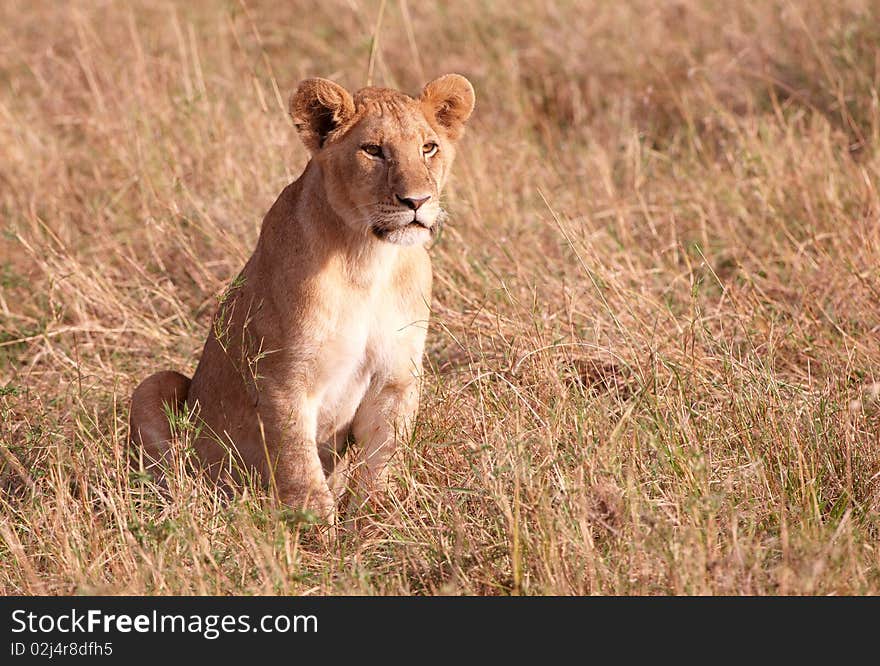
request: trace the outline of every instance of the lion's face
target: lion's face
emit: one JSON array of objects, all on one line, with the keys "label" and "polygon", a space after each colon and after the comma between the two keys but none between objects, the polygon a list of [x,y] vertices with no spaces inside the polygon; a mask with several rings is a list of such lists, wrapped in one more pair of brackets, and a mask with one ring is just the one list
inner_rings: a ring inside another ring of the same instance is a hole
[{"label": "lion's face", "polygon": [[349,225],[387,241],[404,245],[426,242],[437,227],[441,211],[439,198],[453,155],[453,145],[430,125],[416,102],[402,96],[383,95],[362,103],[365,107],[359,120],[341,137],[327,146],[317,157],[323,170],[327,191],[337,194],[331,200],[336,211]]},{"label": "lion's face", "polygon": [[454,155],[454,146],[473,107],[474,91],[467,80],[457,75],[447,75],[429,84],[417,100],[389,89],[365,88],[352,97],[342,87],[322,79],[312,79],[301,84],[291,101],[291,112],[303,140],[322,170],[327,196],[336,213],[354,231],[396,244],[409,245],[426,243],[436,231],[441,219],[440,194],[449,172]]}]

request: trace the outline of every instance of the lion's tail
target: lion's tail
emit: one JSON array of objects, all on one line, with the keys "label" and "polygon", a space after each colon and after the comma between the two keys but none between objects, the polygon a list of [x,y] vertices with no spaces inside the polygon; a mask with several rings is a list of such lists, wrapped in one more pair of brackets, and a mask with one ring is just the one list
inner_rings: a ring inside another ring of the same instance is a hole
[{"label": "lion's tail", "polygon": [[[139,384],[132,395],[130,413],[130,441],[132,445],[132,454],[135,459],[142,453],[144,466],[148,469],[154,468],[164,460],[169,450],[173,435],[168,412],[176,414],[183,409],[190,385],[190,379],[177,372],[171,371],[162,371],[149,376]],[[152,469],[155,477],[160,470]]]}]

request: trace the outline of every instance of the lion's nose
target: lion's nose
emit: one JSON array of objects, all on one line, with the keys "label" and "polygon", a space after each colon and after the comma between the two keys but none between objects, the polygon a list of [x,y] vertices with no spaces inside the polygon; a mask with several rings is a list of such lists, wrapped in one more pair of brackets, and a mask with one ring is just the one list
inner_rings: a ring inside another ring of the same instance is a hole
[{"label": "lion's nose", "polygon": [[397,201],[414,211],[417,210],[426,202],[431,198],[430,195],[419,197],[403,197],[396,195]]}]

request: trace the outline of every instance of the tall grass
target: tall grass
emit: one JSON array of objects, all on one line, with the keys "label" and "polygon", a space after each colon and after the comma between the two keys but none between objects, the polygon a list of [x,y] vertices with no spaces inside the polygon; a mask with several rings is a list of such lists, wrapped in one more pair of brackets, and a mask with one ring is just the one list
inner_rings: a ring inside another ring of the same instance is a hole
[{"label": "tall grass", "polygon": [[[377,41],[372,40],[381,1],[69,2],[7,0],[0,10],[0,593],[581,594],[879,594],[880,581],[880,9],[874,1],[761,1],[428,3],[388,0]],[[375,82],[415,92],[431,77],[456,70],[474,82],[479,102],[445,197],[451,221],[434,249],[435,299],[426,355],[426,379],[416,432],[395,463],[391,493],[364,530],[328,542],[253,487],[230,501],[216,496],[200,477],[177,473],[166,498],[124,463],[128,399],[138,380],[158,369],[193,370],[219,296],[253,249],[263,213],[307,160],[286,117],[285,99],[299,79],[320,74],[355,89],[364,84],[371,59]]]}]

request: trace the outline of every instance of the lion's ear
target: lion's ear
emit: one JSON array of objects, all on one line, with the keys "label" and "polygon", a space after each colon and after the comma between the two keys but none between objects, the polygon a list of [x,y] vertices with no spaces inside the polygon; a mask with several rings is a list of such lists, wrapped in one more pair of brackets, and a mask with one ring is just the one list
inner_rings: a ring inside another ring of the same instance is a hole
[{"label": "lion's ear", "polygon": [[450,139],[457,140],[461,135],[464,129],[464,125],[472,113],[475,102],[475,93],[472,84],[463,76],[456,74],[447,74],[436,79],[425,86],[419,98],[426,113],[431,115],[446,132]]},{"label": "lion's ear", "polygon": [[303,144],[313,154],[323,146],[329,134],[343,125],[354,113],[355,108],[352,96],[344,87],[326,79],[314,78],[302,81],[290,99],[289,111]]}]

